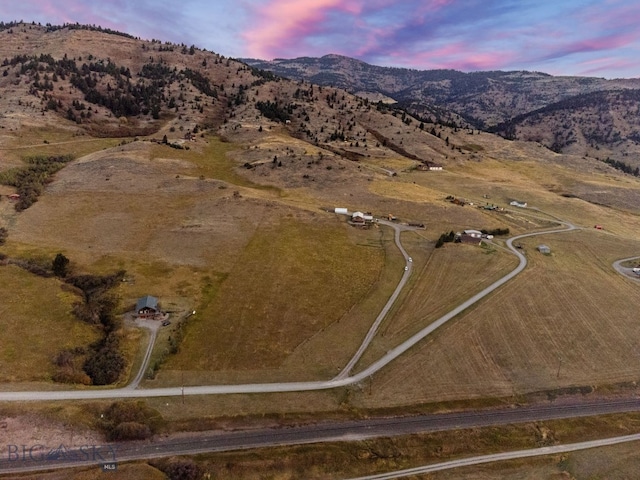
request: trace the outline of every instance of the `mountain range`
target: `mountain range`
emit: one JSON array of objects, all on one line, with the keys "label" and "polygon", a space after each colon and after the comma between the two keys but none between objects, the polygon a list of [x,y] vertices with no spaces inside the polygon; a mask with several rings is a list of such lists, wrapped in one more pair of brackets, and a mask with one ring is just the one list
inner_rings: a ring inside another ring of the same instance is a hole
[{"label": "mountain range", "polygon": [[453,70],[417,70],[374,66],[358,60],[338,55],[327,55],[320,58],[303,57],[294,59],[277,59],[270,61],[242,59],[246,64],[295,80],[305,80],[321,85],[333,85],[372,100],[393,103],[411,113],[434,122],[453,123],[463,126],[491,131],[508,138],[539,142],[557,152],[598,156],[627,161],[634,166],[638,166],[640,123],[638,116],[638,106],[640,79],[622,79],[608,80],[601,78],[569,76],[553,76],[538,72],[516,71],[509,72],[495,71],[465,73]]}]

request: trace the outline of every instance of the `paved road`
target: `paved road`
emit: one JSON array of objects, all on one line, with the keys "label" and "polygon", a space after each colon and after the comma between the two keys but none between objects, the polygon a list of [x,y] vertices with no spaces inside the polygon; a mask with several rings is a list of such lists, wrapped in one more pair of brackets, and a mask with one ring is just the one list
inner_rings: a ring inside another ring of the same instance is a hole
[{"label": "paved road", "polygon": [[[192,455],[198,453],[232,451],[253,448],[346,441],[443,431],[541,421],[562,418],[572,418],[633,411],[640,411],[640,398],[584,402],[573,404],[556,403],[521,407],[514,406],[496,409],[394,418],[383,417],[360,420],[325,422],[300,426],[256,429],[246,431],[194,433],[185,438],[156,438],[151,442],[133,442],[100,446],[99,452],[103,460],[129,461],[177,455]],[[71,455],[55,460],[33,461],[28,457],[23,461],[7,461],[6,454],[4,459],[0,457],[0,475],[4,473],[36,471],[46,468],[63,468],[82,465],[95,465],[101,459],[93,457],[85,460],[81,457],[72,462],[63,462]]]},{"label": "paved road", "polygon": [[640,440],[640,434],[623,436],[571,444],[553,446],[495,454],[472,457],[413,468],[380,474],[350,479],[353,480],[391,480],[400,478],[411,477],[428,473],[462,467],[490,463],[500,461],[517,459],[570,452],[601,447]]},{"label": "paved road", "polygon": [[402,231],[410,231],[417,230],[417,228],[399,224],[389,221],[378,219],[376,222],[393,228],[395,233],[394,237],[395,243],[405,260],[405,264],[406,268],[402,277],[395,290],[370,328],[358,350],[355,354],[343,369],[334,379],[340,379],[347,378],[352,369],[353,369],[373,339],[380,325],[396,301],[402,290],[405,286],[411,274],[413,267],[413,262],[408,261],[410,257],[402,245],[400,239],[400,235]]},{"label": "paved road", "polygon": [[141,389],[84,389],[61,391],[36,391],[0,392],[0,401],[63,400],[166,397],[179,396],[232,394],[243,393],[269,393],[309,391],[331,389],[359,383],[379,371],[447,322],[513,278],[525,268],[527,262],[525,256],[513,247],[513,241],[527,237],[565,232],[577,229],[574,225],[565,222],[565,228],[530,233],[517,236],[508,240],[507,245],[512,252],[519,257],[520,263],[514,270],[438,319],[431,324],[388,352],[370,366],[356,374],[324,381],[266,383],[227,385],[214,385]]}]

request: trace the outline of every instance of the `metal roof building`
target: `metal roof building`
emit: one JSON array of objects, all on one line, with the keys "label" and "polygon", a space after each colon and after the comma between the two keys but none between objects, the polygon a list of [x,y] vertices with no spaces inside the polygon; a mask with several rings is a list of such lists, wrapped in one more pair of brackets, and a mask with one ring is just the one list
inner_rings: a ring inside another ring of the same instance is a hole
[{"label": "metal roof building", "polygon": [[158,311],[158,298],[149,295],[142,297],[137,301],[136,306],[136,311],[139,314],[149,313]]}]

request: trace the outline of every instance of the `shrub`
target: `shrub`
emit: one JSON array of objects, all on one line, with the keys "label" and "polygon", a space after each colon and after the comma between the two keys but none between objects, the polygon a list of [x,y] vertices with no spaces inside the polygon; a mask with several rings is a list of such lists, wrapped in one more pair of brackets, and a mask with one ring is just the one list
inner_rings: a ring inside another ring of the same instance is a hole
[{"label": "shrub", "polygon": [[109,440],[114,441],[137,440],[143,440],[151,437],[152,433],[150,427],[141,423],[135,422],[124,422],[119,424],[111,431]]},{"label": "shrub", "polygon": [[173,458],[166,460],[160,460],[151,464],[167,475],[170,480],[198,480],[202,478],[203,472],[199,465],[190,459],[180,458]]},{"label": "shrub", "polygon": [[149,438],[158,431],[163,422],[162,417],[158,411],[147,406],[144,401],[119,401],[113,403],[104,411],[102,427],[109,441],[128,440],[136,440]]},{"label": "shrub", "polygon": [[84,363],[83,368],[84,372],[90,377],[94,385],[106,385],[116,383],[126,367],[126,360],[120,351],[119,346],[119,340],[117,335],[112,333],[100,343],[98,345]]},{"label": "shrub", "polygon": [[58,277],[63,278],[67,276],[69,271],[69,259],[61,253],[58,253],[54,259],[52,263],[52,270],[54,275]]}]

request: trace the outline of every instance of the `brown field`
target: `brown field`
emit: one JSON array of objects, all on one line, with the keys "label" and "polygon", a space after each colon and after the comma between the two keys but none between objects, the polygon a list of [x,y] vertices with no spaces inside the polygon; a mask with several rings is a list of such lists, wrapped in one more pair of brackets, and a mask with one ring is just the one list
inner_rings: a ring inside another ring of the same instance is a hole
[{"label": "brown field", "polygon": [[61,289],[61,283],[57,280],[38,277],[14,266],[0,266],[0,325],[2,329],[2,339],[0,343],[0,377],[3,383],[9,383],[31,381],[48,381],[54,370],[52,359],[62,349],[85,346],[98,338],[98,332],[91,326],[78,322],[71,314],[72,303],[78,300],[76,296]]},{"label": "brown field", "polygon": [[[638,188],[636,180],[596,171],[577,173],[557,163],[553,154],[532,162],[530,147],[517,144],[510,150],[503,141],[479,139],[478,160],[459,158],[440,173],[411,171],[392,178],[360,169],[360,165],[327,157],[317,166],[318,152],[293,140],[281,168],[237,169],[244,161],[270,157],[285,144],[281,131],[265,135],[263,145],[255,132],[244,134],[260,148],[242,148],[207,136],[197,138],[188,151],[144,142],[134,142],[85,156],[62,170],[37,204],[13,219],[7,253],[31,256],[52,255],[62,250],[80,271],[110,272],[123,267],[130,279],[119,288],[124,311],[142,294],[156,294],[179,317],[194,308],[200,313],[188,321],[186,339],[178,356],[170,359],[154,384],[286,380],[330,377],[347,361],[397,282],[403,263],[386,228],[363,233],[346,227],[336,217],[319,212],[320,204],[396,214],[402,220],[423,221],[428,229],[402,237],[418,268],[399,306],[391,313],[361,365],[365,365],[513,267],[515,259],[499,249],[448,245],[433,252],[433,243],[441,233],[468,228],[509,227],[513,234],[554,226],[554,218],[530,211],[488,212],[470,206],[458,207],[443,200],[450,193],[478,203],[506,204],[514,197],[586,228],[583,232],[523,240],[531,264],[526,272],[375,376],[367,394],[349,393],[352,406],[365,407],[504,396],[578,384],[607,384],[635,379],[640,372],[633,367],[633,312],[637,289],[610,269],[611,261],[638,253],[640,218],[622,208]],[[307,394],[305,402],[285,402],[281,411],[328,410],[343,403],[343,391],[330,394]],[[560,195],[585,191],[594,186],[613,193],[614,208]],[[246,396],[246,413],[272,408],[257,397]],[[155,359],[165,350],[172,329],[161,332]],[[544,242],[552,246],[552,257],[536,256],[535,245]],[[315,176],[315,183],[300,183],[305,171]],[[216,398],[222,413],[233,404]],[[370,162],[378,167],[388,160],[381,157]],[[594,223],[604,224],[605,231],[593,231]]]},{"label": "brown field", "polygon": [[389,405],[396,401],[409,403],[489,396],[507,396],[574,385],[602,385],[637,380],[640,375],[637,359],[638,341],[637,306],[640,294],[635,284],[623,278],[611,269],[609,257],[600,253],[615,248],[623,255],[638,246],[634,243],[625,243],[614,238],[585,231],[538,238],[552,247],[552,256],[539,255],[535,250],[538,240],[528,239],[525,248],[531,263],[525,272],[435,334],[388,368],[375,375],[372,387],[373,395],[361,398],[362,405],[372,406]]},{"label": "brown field", "polygon": [[[108,478],[115,480],[137,480],[141,479],[148,480],[163,480],[167,478],[165,474],[159,470],[145,463],[136,463],[130,464],[124,463],[120,463],[114,472],[103,473],[98,466],[80,468],[72,470],[66,470],[47,472],[38,472],[38,478],[42,480],[92,480],[101,476],[108,476]],[[32,474],[26,474],[22,475],[12,475],[11,477],[3,476],[3,478],[26,479],[33,478]]]},{"label": "brown field", "polygon": [[402,342],[446,313],[463,301],[492,283],[517,266],[517,260],[514,256],[493,247],[484,248],[466,245],[449,244],[440,249],[434,250],[423,268],[416,273],[416,277],[394,315],[383,324],[378,338],[361,362],[363,366],[369,364],[394,346]]},{"label": "brown field", "polygon": [[344,225],[335,220],[289,219],[271,220],[258,228],[238,262],[209,304],[202,305],[197,316],[190,324],[180,353],[169,362],[167,369],[188,370],[255,370],[258,357],[261,369],[276,369],[299,345],[340,319],[369,289],[378,277],[383,258],[381,249],[351,244]]}]

